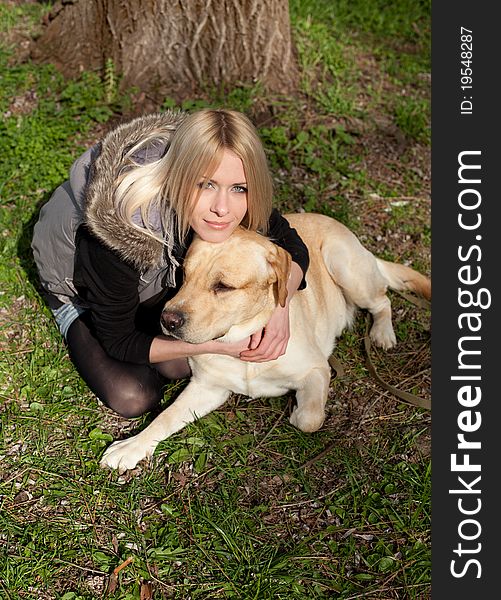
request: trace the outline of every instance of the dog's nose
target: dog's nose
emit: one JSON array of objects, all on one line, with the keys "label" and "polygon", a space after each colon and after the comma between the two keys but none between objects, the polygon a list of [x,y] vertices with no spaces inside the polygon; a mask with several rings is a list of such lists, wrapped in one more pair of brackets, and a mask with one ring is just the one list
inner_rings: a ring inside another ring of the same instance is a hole
[{"label": "dog's nose", "polygon": [[184,324],[185,320],[183,314],[177,312],[171,311],[163,311],[161,317],[162,322],[165,328],[169,331],[173,332],[180,328]]}]

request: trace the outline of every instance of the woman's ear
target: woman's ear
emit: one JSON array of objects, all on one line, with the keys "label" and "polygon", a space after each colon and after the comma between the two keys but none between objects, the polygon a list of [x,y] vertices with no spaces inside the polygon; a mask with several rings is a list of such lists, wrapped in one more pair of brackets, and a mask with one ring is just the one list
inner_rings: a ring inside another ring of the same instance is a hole
[{"label": "woman's ear", "polygon": [[289,253],[282,248],[274,244],[272,251],[268,255],[267,259],[273,271],[273,275],[269,282],[275,284],[275,296],[278,304],[282,307],[284,307],[288,293],[287,288],[287,283],[289,278],[291,262],[291,257]]}]

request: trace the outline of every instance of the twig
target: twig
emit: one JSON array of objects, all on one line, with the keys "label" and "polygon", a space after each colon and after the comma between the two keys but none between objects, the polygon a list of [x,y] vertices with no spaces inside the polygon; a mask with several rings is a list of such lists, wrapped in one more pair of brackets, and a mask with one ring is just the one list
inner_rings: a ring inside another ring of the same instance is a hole
[{"label": "twig", "polygon": [[129,557],[122,563],[113,570],[113,574],[115,575],[119,575],[117,574],[126,567],[132,562],[133,562],[134,558],[132,557],[133,556]]},{"label": "twig", "polygon": [[322,500],[331,496],[341,489],[342,485],[340,485],[323,495],[317,497],[313,499],[310,499],[293,503],[276,505],[271,508],[275,509],[292,508],[307,504],[310,504]]},{"label": "twig", "polygon": [[256,449],[262,446],[266,440],[277,426],[280,422],[282,422],[284,416],[289,407],[289,405],[287,405],[279,416],[276,420],[272,427],[271,427],[263,438],[258,443],[255,448]]},{"label": "twig", "polygon": [[314,464],[316,462],[325,456],[335,447],[336,443],[337,442],[332,442],[334,443],[329,444],[324,450],[314,457],[306,462],[300,467],[301,469],[308,468]]}]

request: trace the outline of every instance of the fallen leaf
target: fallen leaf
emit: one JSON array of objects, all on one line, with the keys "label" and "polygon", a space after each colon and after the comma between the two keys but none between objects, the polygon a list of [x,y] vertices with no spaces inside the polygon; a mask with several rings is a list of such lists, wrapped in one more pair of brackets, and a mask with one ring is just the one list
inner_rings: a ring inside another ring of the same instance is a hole
[{"label": "fallen leaf", "polygon": [[140,594],[140,600],[153,600],[153,589],[151,584],[149,583],[141,583]]},{"label": "fallen leaf", "polygon": [[109,576],[105,592],[105,596],[109,596],[115,592],[118,586],[118,576],[114,572]]}]

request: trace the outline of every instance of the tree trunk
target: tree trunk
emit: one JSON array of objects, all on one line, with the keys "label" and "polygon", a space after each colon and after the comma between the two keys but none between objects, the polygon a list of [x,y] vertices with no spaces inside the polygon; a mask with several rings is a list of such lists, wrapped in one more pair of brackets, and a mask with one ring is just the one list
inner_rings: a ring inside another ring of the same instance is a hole
[{"label": "tree trunk", "polygon": [[83,70],[102,70],[111,59],[116,73],[122,76],[121,89],[135,86],[160,103],[167,95],[180,100],[199,94],[209,87],[216,86],[224,90],[236,85],[260,82],[268,92],[282,94],[290,94],[297,88],[298,68],[292,44],[287,0],[63,0],[56,4],[46,21],[41,35],[33,44],[31,56],[37,62],[51,62],[67,76],[74,76]]}]

